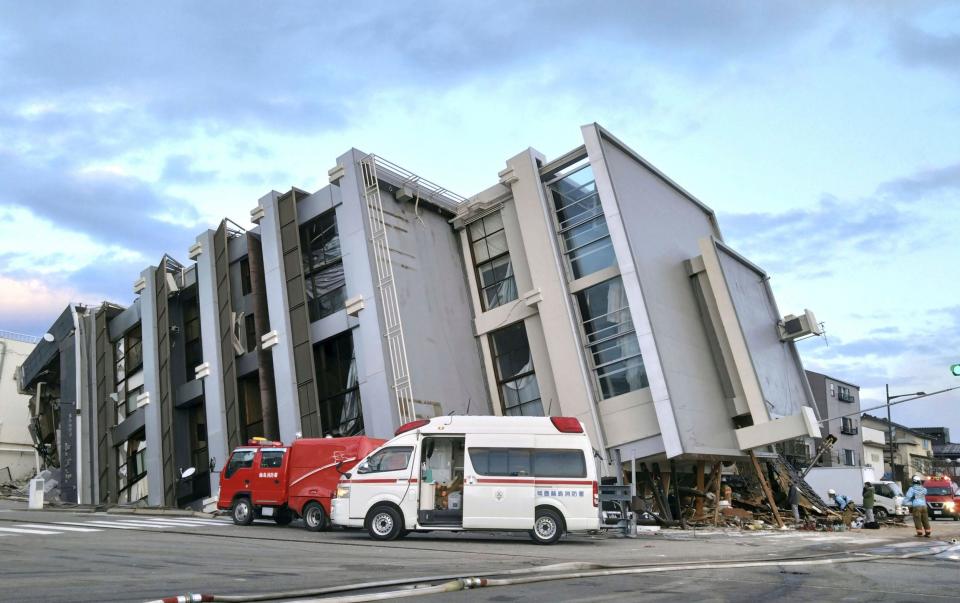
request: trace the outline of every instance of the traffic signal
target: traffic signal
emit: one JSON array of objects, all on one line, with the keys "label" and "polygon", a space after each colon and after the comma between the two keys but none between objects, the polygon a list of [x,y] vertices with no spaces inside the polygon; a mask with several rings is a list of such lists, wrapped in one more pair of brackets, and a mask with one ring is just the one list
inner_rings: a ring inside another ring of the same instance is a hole
[{"label": "traffic signal", "polygon": [[952,375],[956,376],[960,376],[960,364],[954,364],[950,367]]}]

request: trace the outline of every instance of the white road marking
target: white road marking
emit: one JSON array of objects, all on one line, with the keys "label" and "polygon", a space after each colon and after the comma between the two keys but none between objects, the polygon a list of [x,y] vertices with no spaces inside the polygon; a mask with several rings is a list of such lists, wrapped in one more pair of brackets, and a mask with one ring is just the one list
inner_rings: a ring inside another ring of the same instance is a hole
[{"label": "white road marking", "polygon": [[139,527],[133,526],[118,525],[114,523],[105,521],[92,521],[90,522],[81,523],[73,522],[57,522],[58,525],[94,526],[95,527],[99,527],[115,529],[140,529]]},{"label": "white road marking", "polygon": [[77,532],[96,532],[101,530],[93,528],[73,527],[69,527],[60,525],[56,526],[52,526],[49,524],[18,524],[17,527],[26,528],[49,529],[54,528],[57,530]]},{"label": "white road marking", "polygon": [[174,524],[155,522],[144,520],[121,520],[114,522],[121,525],[127,525],[145,528],[159,528],[182,527]]},{"label": "white road marking", "polygon": [[20,534],[48,535],[58,534],[60,532],[42,530],[32,529],[8,528],[0,528],[0,532],[6,532]]}]

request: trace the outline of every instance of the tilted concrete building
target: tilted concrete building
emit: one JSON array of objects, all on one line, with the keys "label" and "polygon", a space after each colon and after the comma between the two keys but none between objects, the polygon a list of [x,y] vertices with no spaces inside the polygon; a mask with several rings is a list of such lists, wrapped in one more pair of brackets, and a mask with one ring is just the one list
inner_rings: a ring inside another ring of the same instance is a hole
[{"label": "tilted concrete building", "polygon": [[[134,288],[138,297],[128,309],[109,305],[85,311],[86,370],[64,370],[86,393],[96,436],[76,440],[84,467],[78,499],[106,502],[129,501],[131,458],[138,476],[136,494],[151,504],[194,505],[217,489],[217,472],[232,447],[257,434],[288,441],[299,436],[368,434],[388,438],[399,425],[414,418],[447,414],[568,415],[582,419],[609,475],[629,458],[687,461],[731,459],[786,439],[819,436],[813,398],[792,340],[817,332],[811,316],[783,316],[775,304],[767,274],[724,244],[714,212],[600,127],[593,124],[582,127],[583,145],[551,161],[531,148],[510,159],[492,187],[466,199],[378,157],[351,149],[328,172],[329,184],[318,191],[269,192],[251,211],[250,231],[227,222],[198,236],[186,266],[168,257],[144,271]],[[140,342],[141,378],[131,365],[121,376],[110,370]],[[22,388],[36,395],[39,369],[25,373]],[[125,401],[123,419],[105,400]],[[199,472],[185,481],[179,471],[192,466]]]}]

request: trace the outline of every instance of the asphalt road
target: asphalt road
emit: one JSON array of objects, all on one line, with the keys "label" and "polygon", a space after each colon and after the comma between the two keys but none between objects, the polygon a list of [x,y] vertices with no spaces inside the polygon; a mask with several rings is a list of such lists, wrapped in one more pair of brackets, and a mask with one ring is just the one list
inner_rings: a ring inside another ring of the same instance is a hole
[{"label": "asphalt road", "polygon": [[[608,536],[575,536],[549,547],[536,546],[522,534],[417,534],[386,544],[373,542],[362,532],[309,533],[296,523],[284,528],[266,522],[239,528],[227,520],[59,511],[28,512],[22,504],[0,501],[0,601],[143,601],[191,592],[233,595],[312,589],[379,580],[440,576],[468,576],[570,562],[589,562],[614,566],[743,561],[757,563],[756,567],[663,571],[663,567],[637,575],[587,577],[425,596],[427,600],[474,601],[531,601],[732,600],[792,600],[916,601],[960,600],[960,522],[935,522],[933,539],[916,539],[908,527],[843,533],[686,531],[672,530],[630,539]],[[910,558],[860,560],[865,552],[882,556],[915,555]]]}]

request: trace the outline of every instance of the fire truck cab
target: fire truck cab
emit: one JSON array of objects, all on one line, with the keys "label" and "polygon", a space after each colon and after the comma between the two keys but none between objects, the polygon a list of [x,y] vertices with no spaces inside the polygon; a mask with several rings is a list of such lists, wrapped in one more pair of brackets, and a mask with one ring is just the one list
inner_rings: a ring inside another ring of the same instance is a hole
[{"label": "fire truck cab", "polygon": [[315,531],[329,528],[330,500],[341,475],[355,465],[358,460],[381,445],[384,441],[361,436],[340,438],[316,438],[298,439],[288,446],[278,442],[256,437],[234,450],[220,476],[220,489],[217,508],[230,513],[235,524],[248,525],[256,519],[273,519],[278,525],[286,525],[296,518],[302,518],[308,530]]},{"label": "fire truck cab", "polygon": [[950,478],[942,476],[935,476],[923,482],[923,486],[927,489],[926,500],[930,519],[934,520],[942,518],[960,520],[960,495],[957,491],[957,487]]}]

